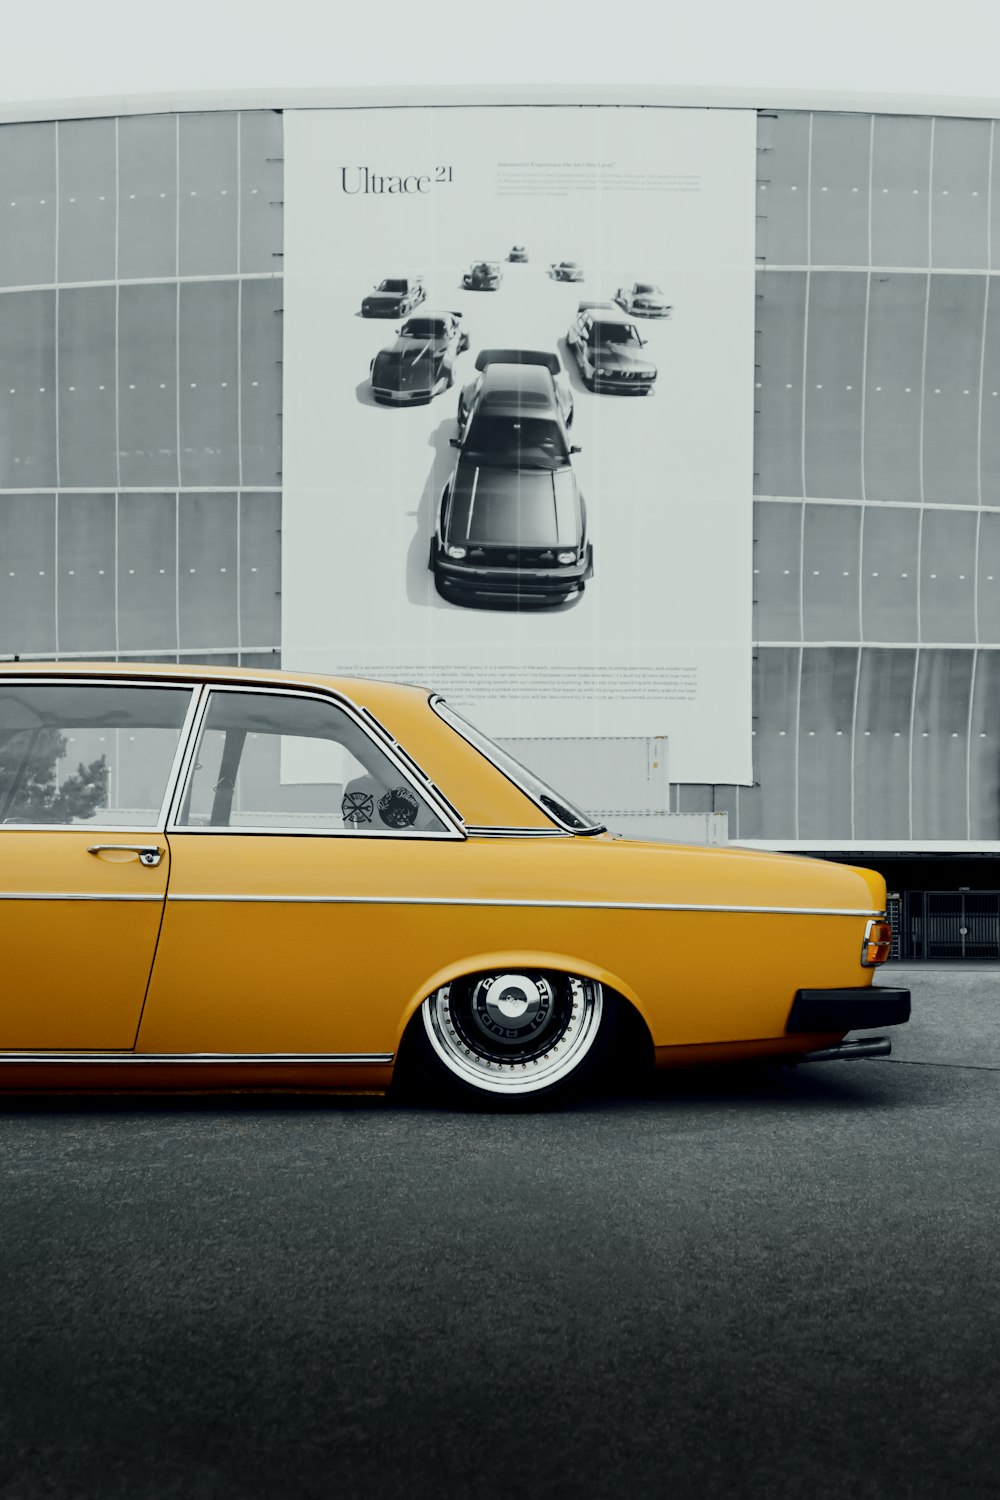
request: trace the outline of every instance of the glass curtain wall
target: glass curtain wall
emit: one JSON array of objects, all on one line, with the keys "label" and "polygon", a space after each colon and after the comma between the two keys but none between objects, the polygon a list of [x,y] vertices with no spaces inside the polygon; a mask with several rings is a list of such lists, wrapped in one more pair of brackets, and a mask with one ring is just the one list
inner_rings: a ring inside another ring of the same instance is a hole
[{"label": "glass curtain wall", "polygon": [[778,840],[995,840],[1000,838],[1000,734],[995,713],[1000,665],[1000,145],[991,120],[790,112],[759,117],[755,525],[755,787],[677,787],[674,805],[682,810],[727,809],[732,837]]},{"label": "glass curtain wall", "polygon": [[161,114],[0,126],[0,653],[4,655],[274,662],[280,643],[280,468],[282,249],[282,130],[280,113]]}]

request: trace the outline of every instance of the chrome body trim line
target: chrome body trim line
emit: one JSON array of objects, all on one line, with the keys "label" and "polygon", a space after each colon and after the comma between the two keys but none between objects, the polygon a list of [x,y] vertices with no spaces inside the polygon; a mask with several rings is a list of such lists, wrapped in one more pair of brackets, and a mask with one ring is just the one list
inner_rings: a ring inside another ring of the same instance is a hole
[{"label": "chrome body trim line", "polygon": [[879,916],[870,909],[791,907],[684,903],[627,902],[520,898],[477,898],[441,896],[330,895],[286,895],[231,893],[168,893],[166,899],[170,902],[256,904],[311,904],[451,906],[462,907],[647,911],[779,915],[839,916],[854,918]]},{"label": "chrome body trim line", "polygon": [[323,1065],[331,1064],[348,1065],[356,1064],[387,1065],[394,1061],[394,1053],[259,1053],[137,1053],[125,1051],[70,1051],[0,1051],[0,1068],[7,1064],[94,1065],[124,1065],[133,1067],[147,1065]]},{"label": "chrome body trim line", "polygon": [[[418,797],[428,802],[444,826],[444,832],[402,836],[446,838],[465,841],[464,827],[423,770],[407,755],[412,770],[405,764],[395,741],[385,745],[366,723],[359,707],[341,693],[315,685],[298,687],[269,684],[215,682],[204,685],[195,722],[190,729],[180,776],[177,782],[166,822],[167,831],[177,833],[263,833],[286,832],[305,835],[364,837],[372,836],[356,830],[293,830],[192,827],[177,822],[188,788],[192,767],[213,693],[262,694],[275,697],[299,697],[333,704],[344,712],[367,739],[387,757]],[[399,837],[393,830],[373,830],[379,836]],[[421,780],[413,779],[415,770]]]},{"label": "chrome body trim line", "polygon": [[0,891],[0,901],[48,901],[153,902],[162,904],[165,896],[161,893],[73,892],[56,891],[51,892],[12,891]]},{"label": "chrome body trim line", "polygon": [[458,842],[459,838],[449,827],[440,831],[428,830],[418,831],[396,830],[388,828],[367,830],[367,825],[360,829],[339,828],[323,828],[239,826],[171,825],[167,831],[171,836],[190,835],[221,837],[249,836],[298,838],[401,839],[411,842],[425,840]]},{"label": "chrome body trim line", "polygon": [[544,828],[505,826],[478,826],[466,825],[466,832],[469,837],[566,838],[575,836],[565,829],[554,827],[548,829]]}]

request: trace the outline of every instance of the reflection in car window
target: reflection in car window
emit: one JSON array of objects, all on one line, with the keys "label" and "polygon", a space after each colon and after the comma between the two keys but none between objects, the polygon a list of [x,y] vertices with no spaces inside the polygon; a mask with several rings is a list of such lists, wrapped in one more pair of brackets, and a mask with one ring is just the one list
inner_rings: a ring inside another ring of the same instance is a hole
[{"label": "reflection in car window", "polygon": [[438,319],[418,318],[408,320],[401,329],[401,336],[416,339],[438,339],[447,337],[448,327],[444,320]]},{"label": "reflection in car window", "polygon": [[405,280],[393,279],[384,279],[379,285],[378,290],[391,293],[406,293],[407,289],[407,284]]},{"label": "reflection in car window", "polygon": [[641,340],[634,325],[617,323],[601,322],[594,325],[591,331],[589,340],[590,344],[640,344]]},{"label": "reflection in car window", "polygon": [[601,833],[605,829],[589,815],[578,808],[473,725],[443,700],[436,697],[431,704],[439,716],[519,787],[555,822],[570,831],[580,833]]},{"label": "reflection in car window", "polygon": [[446,831],[444,824],[377,744],[345,711],[332,702],[291,694],[219,691],[212,694],[178,819],[179,826],[266,830],[421,833]]},{"label": "reflection in car window", "polygon": [[549,419],[481,414],[475,417],[470,426],[466,447],[470,456],[484,463],[525,468],[560,468],[569,462],[569,453],[558,422]]},{"label": "reflection in car window", "polygon": [[190,687],[160,688],[120,684],[64,682],[45,684],[8,684],[0,687],[0,824],[89,825],[95,827],[156,827],[182,727],[192,694]]}]

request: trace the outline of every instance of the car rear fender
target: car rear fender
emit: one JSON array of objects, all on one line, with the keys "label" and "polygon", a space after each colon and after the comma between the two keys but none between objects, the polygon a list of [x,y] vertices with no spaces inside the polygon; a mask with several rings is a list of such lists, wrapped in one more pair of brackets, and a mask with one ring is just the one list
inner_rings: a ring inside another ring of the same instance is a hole
[{"label": "car rear fender", "polygon": [[566,953],[529,949],[487,951],[469,954],[440,968],[428,977],[417,993],[410,996],[401,1018],[396,1044],[398,1050],[402,1036],[424,1000],[438,989],[454,980],[468,975],[502,971],[545,970],[571,974],[595,980],[620,995],[632,1005],[652,1034],[649,1016],[635,991],[616,973],[582,958]]}]

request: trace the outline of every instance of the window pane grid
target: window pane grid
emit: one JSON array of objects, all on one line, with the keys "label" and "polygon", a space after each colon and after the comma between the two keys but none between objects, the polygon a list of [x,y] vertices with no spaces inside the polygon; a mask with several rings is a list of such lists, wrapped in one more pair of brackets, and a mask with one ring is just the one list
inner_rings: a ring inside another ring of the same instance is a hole
[{"label": "window pane grid", "polygon": [[[0,429],[12,436],[0,449],[0,647],[23,657],[252,659],[274,665],[280,645],[280,344],[282,200],[281,115],[264,112],[151,115],[0,127],[0,288],[0,335],[6,363],[0,390]],[[247,282],[265,283],[254,295],[243,295]]]}]

